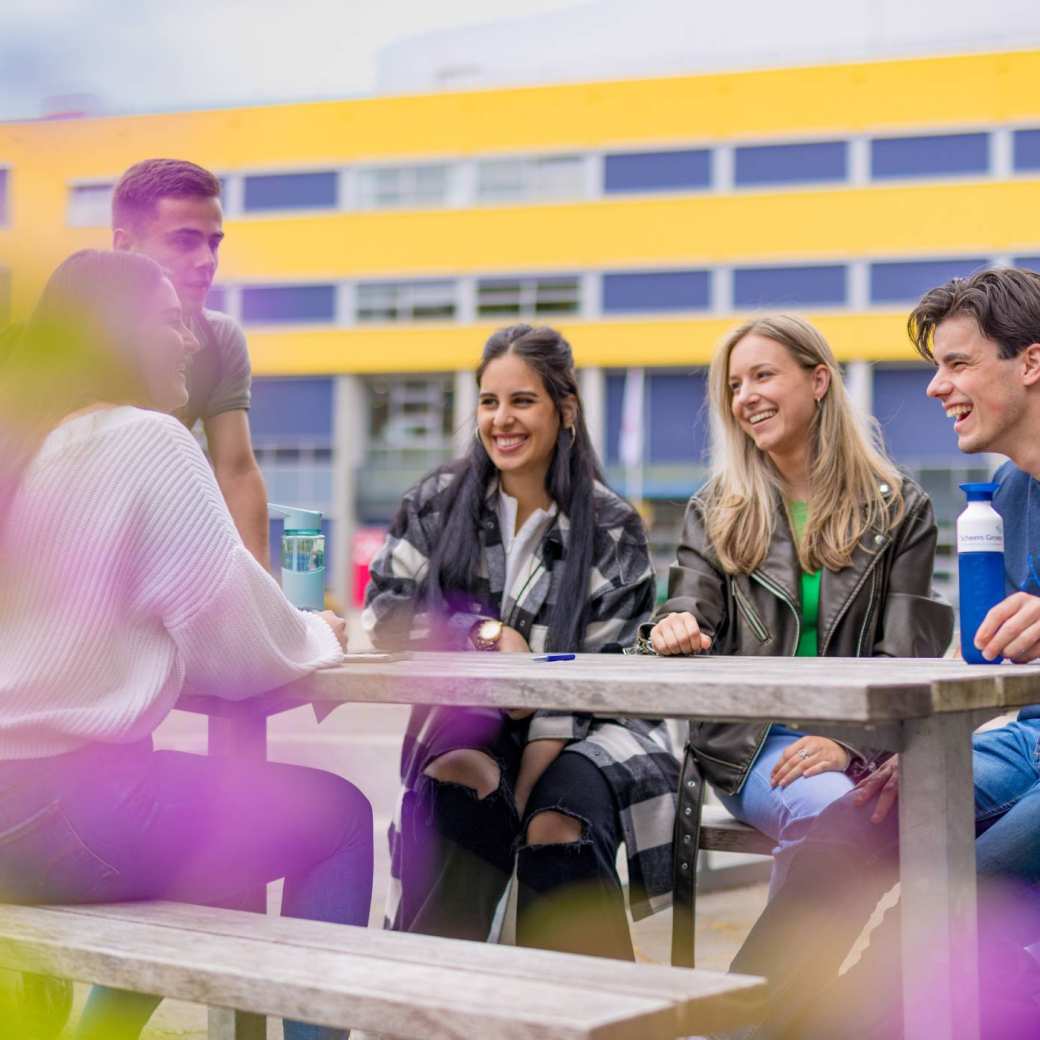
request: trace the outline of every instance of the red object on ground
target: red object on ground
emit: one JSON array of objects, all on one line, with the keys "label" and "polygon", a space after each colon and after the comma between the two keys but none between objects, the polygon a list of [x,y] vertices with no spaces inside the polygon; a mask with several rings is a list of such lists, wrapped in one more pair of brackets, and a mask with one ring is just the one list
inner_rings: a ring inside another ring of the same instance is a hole
[{"label": "red object on ground", "polygon": [[358,608],[363,606],[365,590],[369,579],[369,564],[382,545],[386,534],[386,529],[381,527],[364,527],[356,530],[354,534],[351,557],[353,570],[352,599],[353,605]]}]

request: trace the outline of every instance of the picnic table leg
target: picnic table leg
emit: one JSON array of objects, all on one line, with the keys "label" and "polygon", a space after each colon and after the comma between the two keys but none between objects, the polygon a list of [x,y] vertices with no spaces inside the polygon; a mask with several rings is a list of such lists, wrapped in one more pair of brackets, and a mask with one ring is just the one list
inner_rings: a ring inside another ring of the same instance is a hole
[{"label": "picnic table leg", "polygon": [[208,1040],[267,1040],[266,1017],[226,1008],[208,1008]]},{"label": "picnic table leg", "polygon": [[974,809],[971,748],[972,718],[964,713],[944,713],[904,723],[905,743],[902,755],[899,806],[901,878],[902,960],[905,1040],[978,1040],[979,1030]]},{"label": "picnic table leg", "polygon": [[[264,761],[267,757],[267,720],[265,716],[243,714],[231,717],[210,716],[208,720],[208,752],[213,756]],[[208,1008],[208,1040],[265,1040],[267,1033],[265,1016],[223,1008]],[[265,913],[267,907],[266,888],[262,886],[255,890],[243,893],[243,898],[236,908]]]}]

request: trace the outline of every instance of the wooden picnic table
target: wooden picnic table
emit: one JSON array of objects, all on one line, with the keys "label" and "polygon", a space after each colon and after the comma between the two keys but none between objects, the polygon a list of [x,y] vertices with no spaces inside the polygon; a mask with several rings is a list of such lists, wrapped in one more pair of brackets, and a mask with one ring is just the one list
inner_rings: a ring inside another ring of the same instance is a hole
[{"label": "wooden picnic table", "polygon": [[234,703],[186,697],[181,706],[210,714],[211,751],[265,754],[266,716],[309,702],[320,712],[344,703],[409,703],[553,709],[606,715],[728,720],[775,720],[810,732],[849,738],[901,753],[899,816],[905,1030],[905,1040],[978,1040],[978,1017],[974,818],[970,734],[981,722],[1019,706],[1040,700],[1040,666],[970,666],[962,662],[932,659],[728,657],[663,658],[589,654],[558,662],[536,661],[531,654],[443,653],[399,654],[395,660],[367,654],[312,675],[256,701]]}]

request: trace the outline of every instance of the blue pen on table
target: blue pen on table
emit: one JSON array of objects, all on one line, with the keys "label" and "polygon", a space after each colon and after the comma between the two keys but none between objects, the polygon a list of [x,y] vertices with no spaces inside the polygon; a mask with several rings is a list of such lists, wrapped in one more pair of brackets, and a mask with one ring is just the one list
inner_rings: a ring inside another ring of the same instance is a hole
[{"label": "blue pen on table", "polygon": [[550,662],[574,660],[576,656],[574,653],[556,653],[554,654],[548,654],[534,657],[533,660],[537,662]]}]

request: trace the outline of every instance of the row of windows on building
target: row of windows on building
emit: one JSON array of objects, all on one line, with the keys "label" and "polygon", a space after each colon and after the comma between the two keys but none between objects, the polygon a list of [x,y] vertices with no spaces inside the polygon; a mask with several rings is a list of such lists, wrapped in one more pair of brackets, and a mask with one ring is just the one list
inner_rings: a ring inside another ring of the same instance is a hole
[{"label": "row of windows on building", "polygon": [[[454,374],[411,373],[364,377],[366,402],[366,453],[369,461],[390,459],[397,463],[408,460],[408,453],[451,451],[455,442]],[[332,378],[326,377],[255,379],[250,417],[255,448],[266,462],[287,464],[299,461],[331,462],[334,399]],[[872,372],[872,408],[884,431],[890,450],[900,457],[957,456],[956,437],[940,406],[926,398],[925,389],[934,371],[928,366],[909,362],[912,352],[908,346],[908,364],[874,365]],[[707,450],[706,368],[646,370],[644,421],[646,461],[650,463],[705,462]],[[612,369],[605,372],[605,461],[617,464],[626,372]]]},{"label": "row of windows on building", "polygon": [[562,315],[602,315],[715,312],[768,307],[860,308],[906,304],[915,300],[931,287],[1002,261],[1040,271],[1040,255],[1003,258],[968,257],[878,261],[847,264],[809,264],[700,269],[635,271],[464,279],[274,285],[217,286],[210,293],[209,306],[233,314],[247,324],[368,324],[506,319],[514,317],[551,318]]},{"label": "row of windows on building", "polygon": [[[224,175],[222,183],[226,211],[234,216],[300,210],[320,211],[428,208],[535,201],[566,201],[636,193],[719,191],[805,185],[833,185],[927,178],[1002,176],[1040,172],[1040,129],[1006,129],[985,131],[703,147],[634,152],[580,153],[339,167],[327,169]],[[113,181],[72,184],[69,195],[68,222],[74,226],[99,226],[108,224]]]},{"label": "row of windows on building", "polygon": [[[707,428],[705,370],[661,370],[646,372],[644,422],[645,465],[634,485],[632,472],[619,463],[618,434],[625,393],[625,373],[614,369],[605,372],[605,442],[602,446],[608,482],[623,494],[640,494],[654,503],[648,514],[648,526],[660,576],[673,558],[686,500],[706,475]],[[396,511],[401,495],[427,471],[457,452],[454,378],[450,375],[401,374],[365,378],[365,450],[353,498],[346,506],[358,524],[385,526]],[[257,378],[251,419],[256,450],[271,499],[323,511],[330,557],[337,549],[334,527],[340,506],[333,493],[336,458],[333,448],[334,390],[331,378]],[[923,485],[932,498],[941,531],[950,526],[963,504],[958,483],[988,479],[986,463],[959,454],[950,424],[938,406],[923,397],[932,370],[922,365],[886,365],[873,368],[872,401],[890,453]],[[950,559],[940,551],[936,579],[947,596],[956,589],[947,588]]]},{"label": "row of windows on building", "polygon": [[[366,399],[364,477],[358,484],[360,495],[372,517],[391,506],[408,484],[451,456],[457,448],[454,375],[411,373],[366,377],[363,381]],[[297,498],[307,487],[312,497],[331,488],[334,395],[332,378],[259,378],[254,381],[254,398],[250,418],[257,456],[270,480],[305,482],[297,488]],[[706,465],[708,438],[706,369],[647,369],[644,393],[644,443],[647,492],[655,497],[685,497]],[[925,388],[933,373],[929,366],[909,363],[874,366],[871,385],[873,409],[891,454],[904,465],[948,465],[959,458],[956,439],[940,405],[926,399]],[[626,383],[624,370],[606,370],[603,459],[614,482],[622,481],[619,439]]]}]

